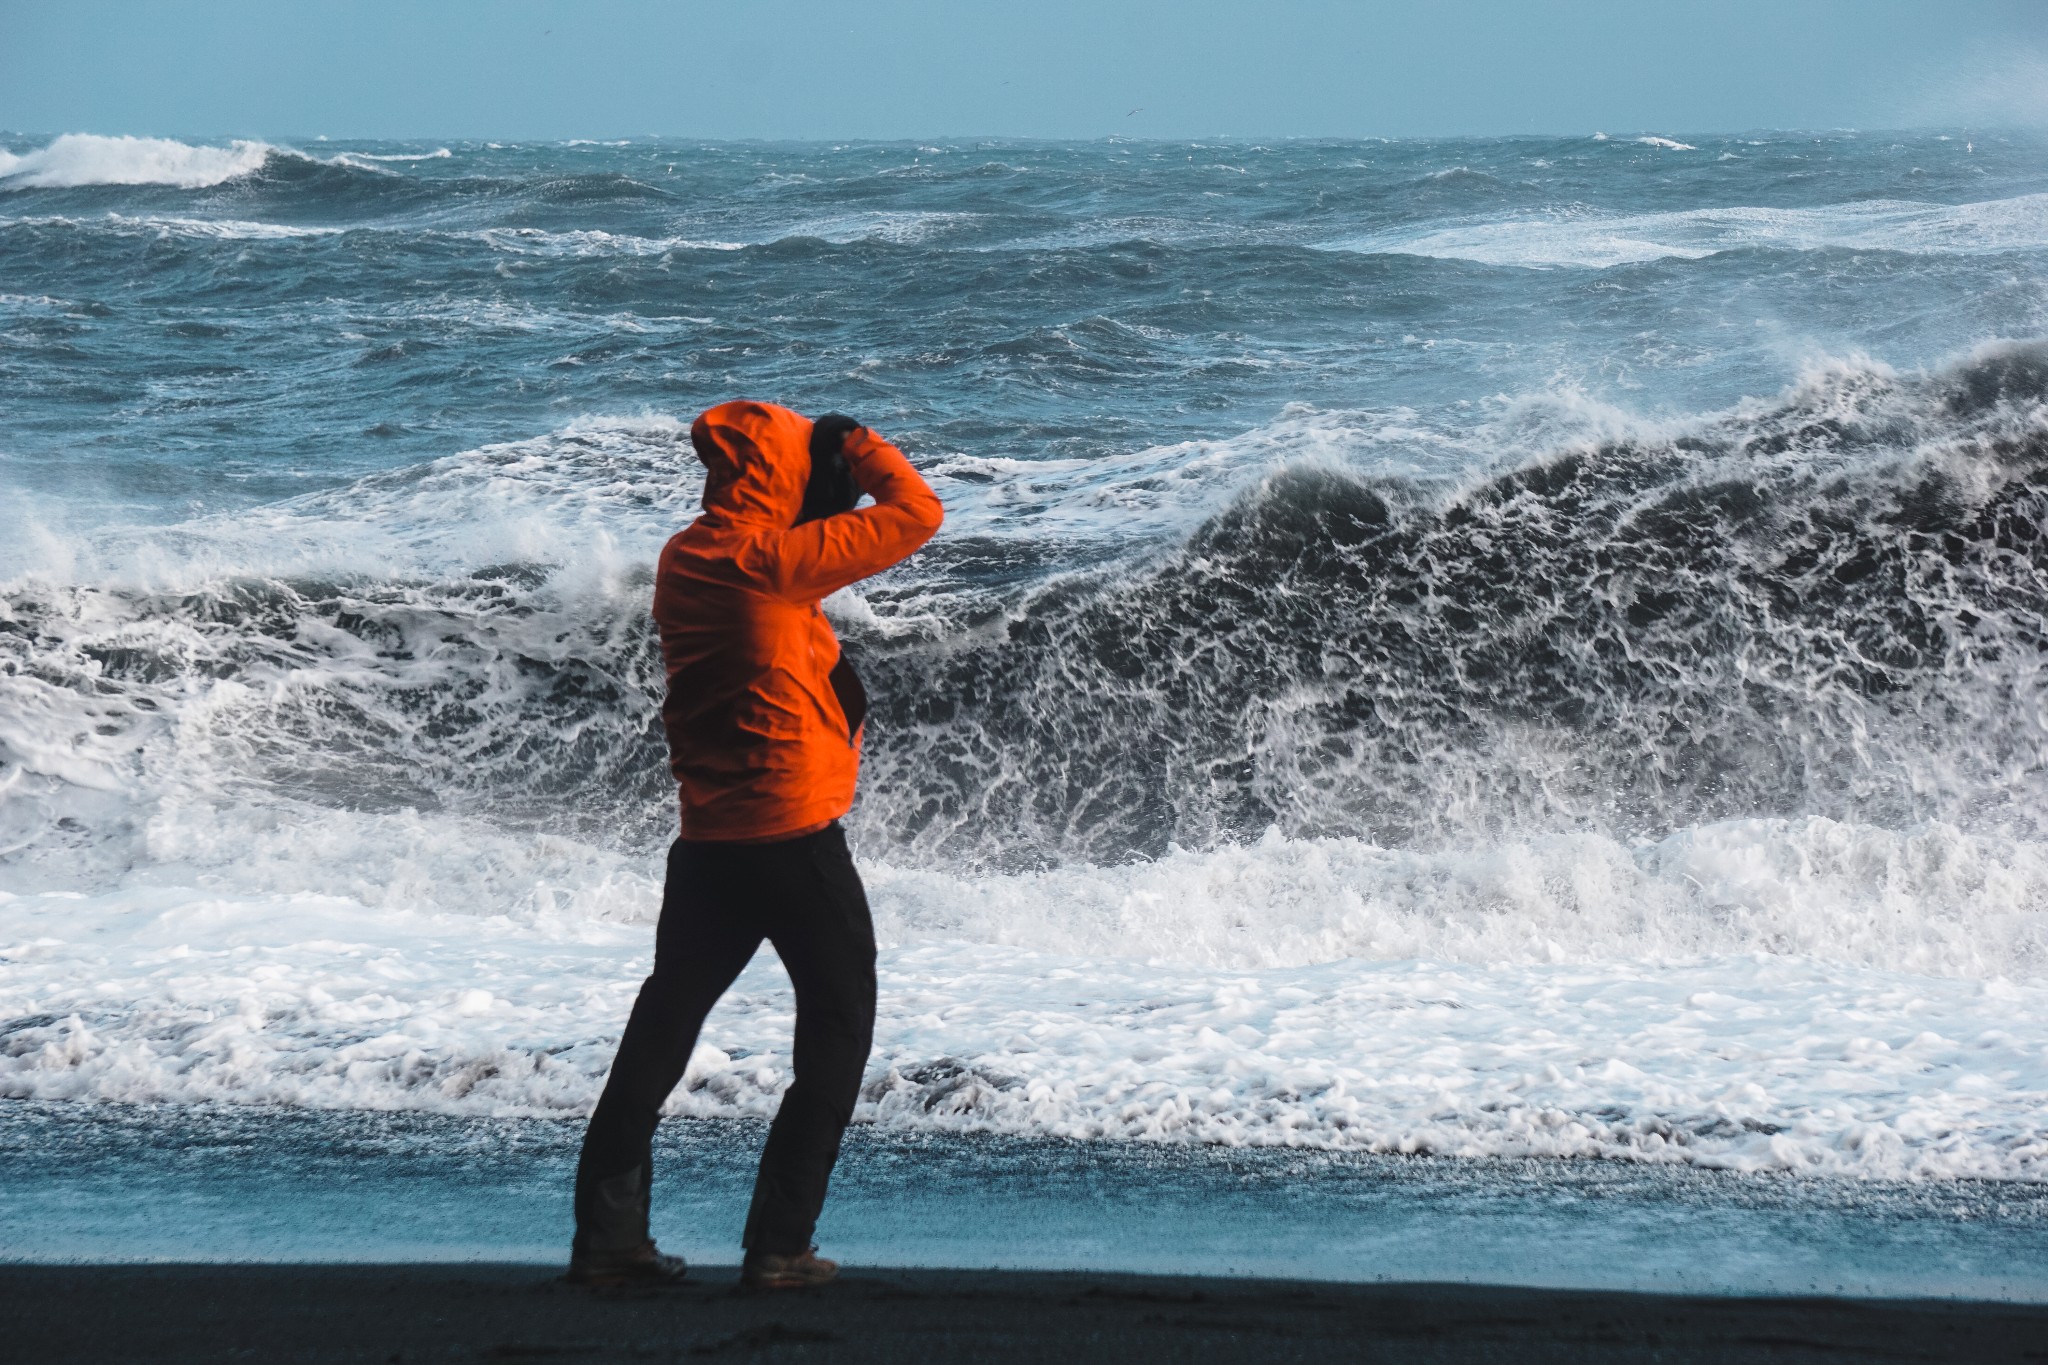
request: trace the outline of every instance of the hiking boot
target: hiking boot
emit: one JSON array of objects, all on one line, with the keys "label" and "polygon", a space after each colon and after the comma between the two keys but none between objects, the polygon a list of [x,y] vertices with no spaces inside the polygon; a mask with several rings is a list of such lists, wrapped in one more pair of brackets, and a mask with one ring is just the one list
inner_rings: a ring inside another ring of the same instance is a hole
[{"label": "hiking boot", "polygon": [[598,1287],[674,1285],[686,1279],[687,1267],[683,1257],[661,1254],[651,1240],[642,1246],[624,1251],[574,1251],[566,1277],[568,1283]]},{"label": "hiking boot", "polygon": [[660,1254],[649,1232],[650,1169],[644,1163],[607,1179],[592,1180],[579,1168],[576,1201],[577,1227],[567,1279],[572,1284],[599,1286],[663,1286],[683,1281],[687,1270],[684,1258]]},{"label": "hiking boot", "polygon": [[838,1263],[817,1256],[815,1245],[802,1253],[780,1255],[750,1250],[745,1256],[741,1272],[741,1283],[744,1288],[756,1290],[772,1290],[815,1287],[831,1282],[838,1274]]}]

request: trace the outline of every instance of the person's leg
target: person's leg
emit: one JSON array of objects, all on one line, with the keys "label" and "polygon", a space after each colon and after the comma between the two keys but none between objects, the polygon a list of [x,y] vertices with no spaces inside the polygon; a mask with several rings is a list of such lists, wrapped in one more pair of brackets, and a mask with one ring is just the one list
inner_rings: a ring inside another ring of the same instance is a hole
[{"label": "person's leg", "polygon": [[807,1251],[846,1126],[852,1114],[872,1042],[876,1006],[875,943],[869,908],[841,829],[837,826],[782,847],[786,850],[768,931],[795,987],[797,1013],[793,1057],[794,1078],[781,1103],[764,1150],[743,1241],[748,1251],[781,1257]]},{"label": "person's leg", "polygon": [[707,1013],[751,959],[762,938],[750,888],[736,875],[727,850],[677,841],[670,850],[653,968],[634,1004],[608,1080],[588,1126],[578,1168],[575,1193],[576,1251],[597,1254],[627,1252],[646,1246],[652,1139],[664,1103],[683,1075]]}]

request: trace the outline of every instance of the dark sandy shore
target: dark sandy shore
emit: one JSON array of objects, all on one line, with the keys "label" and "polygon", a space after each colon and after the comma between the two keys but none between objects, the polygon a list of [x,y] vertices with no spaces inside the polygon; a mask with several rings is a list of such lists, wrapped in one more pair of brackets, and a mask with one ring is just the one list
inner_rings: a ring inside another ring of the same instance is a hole
[{"label": "dark sandy shore", "polygon": [[1713,1298],[1448,1285],[1347,1285],[1068,1273],[860,1270],[824,1291],[754,1297],[736,1292],[731,1268],[705,1268],[694,1285],[672,1291],[592,1293],[561,1284],[552,1268],[521,1265],[337,1266],[14,1266],[0,1267],[0,1360],[28,1362],[217,1361],[417,1362],[515,1360],[583,1361],[700,1359],[862,1361],[1327,1361],[1454,1362],[2048,1361],[2048,1306],[1811,1298]]}]

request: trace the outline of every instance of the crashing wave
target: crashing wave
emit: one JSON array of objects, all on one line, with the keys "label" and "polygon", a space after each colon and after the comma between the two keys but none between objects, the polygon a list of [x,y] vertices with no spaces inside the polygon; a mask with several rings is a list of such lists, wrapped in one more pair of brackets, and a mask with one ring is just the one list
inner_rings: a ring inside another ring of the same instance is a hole
[{"label": "crashing wave", "polygon": [[[1922,377],[1845,364],[1782,396],[1675,429],[1588,439],[1466,481],[1350,469],[1330,457],[1287,460],[1213,512],[1167,491],[1145,538],[1079,555],[980,530],[970,508],[926,557],[836,609],[876,699],[857,834],[907,865],[1026,867],[1125,860],[1281,833],[1420,848],[1536,832],[1588,831],[1627,841],[1716,820],[1776,817],[2035,829],[2048,757],[2041,660],[2048,620],[2048,348],[2013,343]],[[643,847],[664,837],[670,815],[655,714],[661,686],[644,605],[646,556],[690,512],[689,464],[673,422],[591,428],[374,478],[273,517],[274,562],[153,588],[18,581],[0,614],[0,778],[23,790],[261,790],[335,808],[435,809]],[[44,831],[18,830],[20,847],[55,838],[65,807],[53,794]],[[200,563],[247,515],[207,537],[185,530]],[[562,569],[550,546],[574,546],[583,559]]]},{"label": "crashing wave", "polygon": [[170,139],[71,133],[59,136],[46,147],[20,154],[0,153],[0,188],[72,188],[97,185],[162,185],[190,189],[209,187],[258,172],[272,156],[288,154],[264,142],[237,139],[225,147],[197,146]]},{"label": "crashing wave", "polygon": [[861,822],[888,845],[998,864],[1036,858],[1106,860],[1245,837],[1274,824],[1288,834],[1368,836],[1396,846],[1533,828],[1605,830],[1629,838],[1725,817],[1819,815],[1903,825],[1930,818],[2033,822],[2048,756],[2041,653],[2048,626],[2048,351],[2024,344],[1993,349],[1924,379],[1849,366],[1818,377],[1773,405],[1751,405],[1670,437],[1612,438],[1451,487],[1297,464],[1272,475],[1172,551],[1106,574],[1057,577],[915,643],[870,641],[877,743],[870,759],[873,789],[898,794],[862,807]]}]

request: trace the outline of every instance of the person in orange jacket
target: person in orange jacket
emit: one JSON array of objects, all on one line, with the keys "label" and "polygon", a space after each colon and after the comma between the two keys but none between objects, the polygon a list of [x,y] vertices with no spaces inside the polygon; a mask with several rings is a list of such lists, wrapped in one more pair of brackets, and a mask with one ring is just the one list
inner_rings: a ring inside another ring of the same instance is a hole
[{"label": "person in orange jacket", "polygon": [[825,596],[907,558],[939,529],[941,503],[897,448],[851,419],[831,414],[814,422],[779,405],[735,400],[707,410],[691,426],[692,445],[707,470],[700,517],[668,541],[659,559],[653,605],[668,679],[662,716],[680,802],[680,835],[670,848],[653,967],[637,998],[578,1160],[570,1279],[586,1283],[658,1283],[683,1278],[683,1259],[658,1252],[648,1230],[653,1135],[663,1103],[682,1077],[706,1015],[767,938],[795,986],[794,1077],[768,1133],[744,1234],[743,1283],[761,1289],[825,1283],[837,1270],[810,1242],[872,1043],[876,990],[873,922],[839,820],[852,806],[858,771],[866,697],[819,605]]}]

